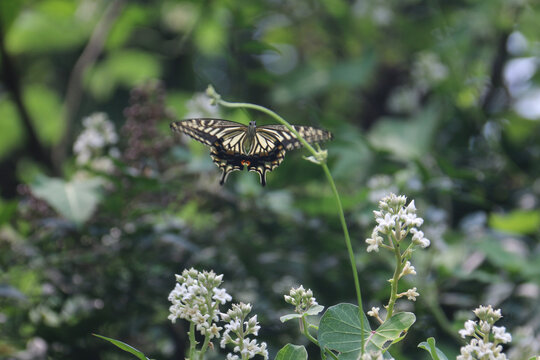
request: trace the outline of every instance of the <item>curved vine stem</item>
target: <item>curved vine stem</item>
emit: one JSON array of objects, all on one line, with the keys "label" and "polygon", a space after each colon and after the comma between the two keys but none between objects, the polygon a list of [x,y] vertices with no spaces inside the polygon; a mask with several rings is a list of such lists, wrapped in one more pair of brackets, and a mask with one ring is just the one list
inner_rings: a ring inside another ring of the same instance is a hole
[{"label": "curved vine stem", "polygon": [[[365,326],[364,321],[364,314],[362,302],[361,292],[355,258],[344,213],[340,196],[332,176],[325,160],[318,162],[324,172],[329,183],[336,201],[339,216],[351,265],[355,286],[359,310],[359,314],[361,326],[361,334],[362,354],[364,351],[364,346],[365,342],[364,333]],[[269,109],[259,105],[248,103],[244,103],[230,102],[222,100],[220,95],[216,92],[212,86],[208,86],[207,95],[211,97],[215,103],[230,108],[243,108],[256,110],[270,116],[290,130],[309,152],[313,155],[315,159],[321,159],[319,151],[312,146],[282,117],[273,111]]]}]

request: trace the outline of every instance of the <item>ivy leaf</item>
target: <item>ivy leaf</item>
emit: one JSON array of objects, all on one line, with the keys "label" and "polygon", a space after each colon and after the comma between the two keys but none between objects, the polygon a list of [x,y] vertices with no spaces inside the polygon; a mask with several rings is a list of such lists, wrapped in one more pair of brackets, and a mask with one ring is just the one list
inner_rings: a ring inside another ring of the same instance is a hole
[{"label": "ivy leaf", "polygon": [[79,180],[73,180],[68,182],[62,179],[43,176],[39,176],[31,186],[32,193],[37,197],[42,199],[46,202],[65,218],[72,221],[78,225],[82,224],[89,219],[96,208],[101,199],[101,191],[102,180],[96,178]]}]

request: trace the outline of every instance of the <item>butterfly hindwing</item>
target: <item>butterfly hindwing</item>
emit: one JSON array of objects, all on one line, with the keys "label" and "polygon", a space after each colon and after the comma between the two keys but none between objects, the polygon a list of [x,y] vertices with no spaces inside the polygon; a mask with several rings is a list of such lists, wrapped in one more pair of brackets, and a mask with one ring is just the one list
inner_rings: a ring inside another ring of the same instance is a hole
[{"label": "butterfly hindwing", "polygon": [[271,151],[258,153],[253,155],[245,155],[240,153],[236,153],[226,149],[222,144],[222,140],[217,140],[211,147],[211,157],[214,163],[223,171],[220,183],[222,185],[224,184],[229,174],[234,171],[242,171],[246,166],[248,171],[258,172],[260,178],[260,182],[264,187],[266,184],[266,173],[271,171],[280,165],[284,158],[286,152],[282,144],[276,144]]}]

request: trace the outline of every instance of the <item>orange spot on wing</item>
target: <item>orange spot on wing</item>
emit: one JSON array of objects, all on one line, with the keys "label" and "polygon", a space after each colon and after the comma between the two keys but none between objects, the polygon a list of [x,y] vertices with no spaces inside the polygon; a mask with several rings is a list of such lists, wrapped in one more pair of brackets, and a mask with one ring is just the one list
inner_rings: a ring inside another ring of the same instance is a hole
[{"label": "orange spot on wing", "polygon": [[248,160],[241,160],[241,164],[245,166],[249,166],[251,162]]}]

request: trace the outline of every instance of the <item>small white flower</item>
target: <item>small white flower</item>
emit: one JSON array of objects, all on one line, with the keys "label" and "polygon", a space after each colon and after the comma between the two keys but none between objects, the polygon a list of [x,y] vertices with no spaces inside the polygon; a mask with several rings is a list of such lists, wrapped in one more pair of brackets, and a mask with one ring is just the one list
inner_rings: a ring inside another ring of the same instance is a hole
[{"label": "small white flower", "polygon": [[406,296],[407,296],[408,300],[415,301],[416,301],[416,296],[417,298],[420,294],[417,292],[417,288],[415,286],[414,288],[407,290],[407,292],[403,294]]},{"label": "small white flower", "polygon": [[414,266],[411,265],[410,261],[407,261],[406,264],[405,264],[401,274],[400,273],[400,277],[408,275],[416,275],[416,272]]},{"label": "small white flower", "polygon": [[491,325],[486,321],[482,320],[481,319],[479,323],[480,331],[484,333],[489,333],[491,329]]},{"label": "small white flower", "polygon": [[464,329],[460,330],[459,329],[459,333],[463,339],[464,338],[467,336],[473,336],[475,332],[476,324],[476,322],[471,320],[467,320],[464,325]]},{"label": "small white flower", "polygon": [[492,331],[494,335],[495,340],[497,340],[505,344],[511,342],[512,338],[511,334],[506,332],[506,328],[505,327],[501,327],[493,326]]},{"label": "small white flower", "polygon": [[232,298],[226,291],[226,289],[222,289],[214,288],[213,290],[214,294],[212,298],[217,301],[221,303],[221,304],[225,304],[227,302],[232,300]]},{"label": "small white flower", "polygon": [[430,241],[424,237],[424,233],[416,228],[413,228],[409,231],[413,234],[412,241],[416,244],[423,248],[425,248],[430,245]]},{"label": "small white flower", "polygon": [[392,228],[396,226],[395,220],[395,216],[392,215],[388,213],[386,213],[384,217],[380,217],[376,219],[376,220],[381,231],[381,232],[386,233]]},{"label": "small white flower", "polygon": [[379,312],[380,308],[378,307],[372,307],[370,311],[367,312],[368,315],[373,317],[377,317],[379,316]]},{"label": "small white flower", "polygon": [[367,252],[371,252],[373,251],[378,252],[380,244],[381,246],[383,242],[383,238],[382,237],[375,234],[373,234],[371,238],[366,239],[366,243],[369,245],[367,249]]}]

